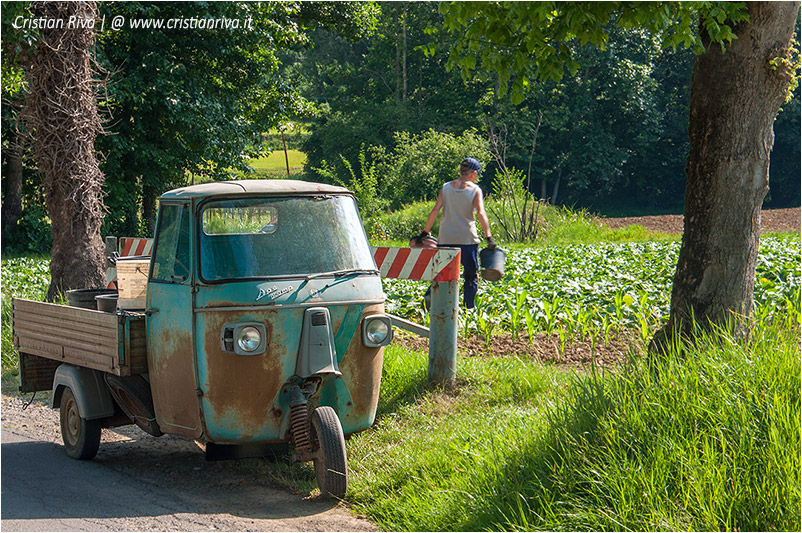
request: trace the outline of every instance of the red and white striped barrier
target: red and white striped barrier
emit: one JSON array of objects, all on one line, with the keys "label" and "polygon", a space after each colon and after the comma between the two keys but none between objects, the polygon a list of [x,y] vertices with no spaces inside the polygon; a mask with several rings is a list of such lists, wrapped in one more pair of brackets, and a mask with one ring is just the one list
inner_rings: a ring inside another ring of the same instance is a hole
[{"label": "red and white striped barrier", "polygon": [[152,254],[153,238],[139,238],[121,237],[119,240],[119,256],[123,257],[138,256],[148,256]]},{"label": "red and white striped barrier", "polygon": [[[110,255],[112,251],[117,251],[119,257],[148,256],[152,255],[153,238],[143,238],[121,237],[118,240],[113,237],[109,237],[112,241],[112,243],[116,240],[118,244],[107,244],[107,254]],[[117,280],[116,267],[112,264],[107,264],[106,276],[107,288],[111,289],[115,289]],[[112,247],[110,250],[108,246]]]},{"label": "red and white striped barrier", "polygon": [[455,281],[459,279],[460,273],[460,250],[445,248],[438,249],[416,248],[381,247],[371,247],[375,262],[383,278],[389,278],[430,281]]},{"label": "red and white striped barrier", "polygon": [[[387,278],[430,281],[455,281],[459,279],[460,271],[460,250],[444,248],[440,249],[394,247],[370,247],[373,257],[382,277]],[[147,256],[152,254],[153,238],[142,238],[119,237],[119,257]],[[108,286],[113,288],[116,277],[116,268],[112,267],[107,270],[107,278]]]}]

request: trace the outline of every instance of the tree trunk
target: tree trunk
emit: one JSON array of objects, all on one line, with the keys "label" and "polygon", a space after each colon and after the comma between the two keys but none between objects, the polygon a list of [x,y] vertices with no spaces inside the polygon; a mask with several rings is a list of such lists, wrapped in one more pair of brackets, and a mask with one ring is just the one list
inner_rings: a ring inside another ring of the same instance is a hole
[{"label": "tree trunk", "polygon": [[551,205],[556,205],[558,193],[559,193],[559,188],[561,180],[562,168],[558,169],[558,173],[552,189],[552,193],[550,201]]},{"label": "tree trunk", "polygon": [[8,147],[4,154],[6,166],[4,174],[4,186],[1,215],[4,244],[12,238],[16,229],[16,225],[22,214],[23,159],[23,151],[20,137],[11,126],[6,133],[9,142]]},{"label": "tree trunk", "polygon": [[402,91],[402,102],[407,102],[407,14],[408,6],[405,1],[403,9],[403,21],[402,25],[403,39],[402,76],[403,80]]},{"label": "tree trunk", "polygon": [[394,18],[394,32],[396,52],[395,70],[396,80],[396,99],[401,102],[401,46],[399,42],[399,31],[398,33],[399,23],[398,9],[395,5],[393,10]]},{"label": "tree trunk", "polygon": [[143,187],[142,212],[142,218],[145,225],[146,235],[151,236],[154,234],[157,211],[156,210],[156,206],[157,194],[153,186],[145,185]]},{"label": "tree trunk", "polygon": [[[34,136],[34,155],[43,180],[46,204],[52,225],[51,282],[47,297],[54,300],[61,292],[74,288],[105,287],[104,245],[100,232],[105,210],[102,198],[103,178],[94,144],[101,125],[98,113],[90,52],[95,42],[95,30],[80,23],[70,27],[65,24],[63,28],[41,29],[37,53],[32,59],[29,90],[25,114]],[[38,2],[32,4],[33,15],[51,20],[95,21],[99,17],[95,2]]]},{"label": "tree trunk", "polygon": [[687,181],[685,199],[684,232],[672,290],[669,324],[653,339],[659,344],[677,332],[688,331],[693,319],[704,328],[711,324],[726,325],[740,336],[748,331],[752,310],[762,202],[768,190],[769,154],[773,144],[773,121],[786,95],[792,72],[786,63],[799,5],[795,2],[748,2],[749,21],[735,27],[737,37],[723,54],[718,44],[710,45],[705,53],[696,57],[692,79],[689,128],[690,150],[686,167]]}]

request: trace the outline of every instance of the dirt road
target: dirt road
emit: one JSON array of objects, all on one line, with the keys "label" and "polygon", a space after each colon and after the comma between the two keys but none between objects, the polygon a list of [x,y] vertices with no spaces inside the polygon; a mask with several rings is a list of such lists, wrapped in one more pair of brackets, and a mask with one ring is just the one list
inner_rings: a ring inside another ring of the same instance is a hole
[{"label": "dirt road", "polygon": [[68,458],[62,449],[57,412],[37,402],[23,411],[21,399],[2,396],[2,531],[145,531],[372,531],[376,527],[366,520],[356,517],[340,504],[318,498],[304,498],[269,486],[255,474],[248,472],[234,461],[207,462],[196,443],[168,436],[153,438],[134,427],[104,430],[99,454],[93,461],[81,462]]}]

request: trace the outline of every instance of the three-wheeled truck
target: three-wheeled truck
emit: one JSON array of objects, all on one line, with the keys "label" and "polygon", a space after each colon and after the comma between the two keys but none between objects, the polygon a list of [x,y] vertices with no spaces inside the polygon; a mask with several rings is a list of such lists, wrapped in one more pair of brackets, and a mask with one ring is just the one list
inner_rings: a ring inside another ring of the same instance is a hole
[{"label": "three-wheeled truck", "polygon": [[344,436],[368,428],[375,420],[384,348],[392,339],[392,323],[384,311],[385,296],[352,193],[339,187],[288,180],[242,180],[196,185],[169,191],[161,196],[143,308],[107,312],[19,299],[14,300],[14,343],[19,353],[21,391],[52,390],[51,406],[60,408],[61,429],[66,452],[75,459],[92,459],[98,451],[101,428],[134,423],[151,435],[173,434],[204,443],[207,450],[239,447],[251,455],[266,455],[276,447],[294,445],[294,459],[313,462],[321,493],[343,498],[348,484]]}]

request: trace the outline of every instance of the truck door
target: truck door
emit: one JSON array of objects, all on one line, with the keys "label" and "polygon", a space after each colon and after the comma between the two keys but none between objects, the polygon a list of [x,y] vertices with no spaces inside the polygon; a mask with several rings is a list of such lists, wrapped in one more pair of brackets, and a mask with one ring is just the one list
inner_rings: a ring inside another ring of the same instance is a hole
[{"label": "truck door", "polygon": [[148,333],[147,350],[149,369],[149,376],[157,420],[163,432],[191,438],[199,438],[202,432],[197,394],[193,331],[192,273],[191,265],[190,211],[188,202],[172,204],[163,202],[160,207],[153,258],[147,292],[147,325]]}]

